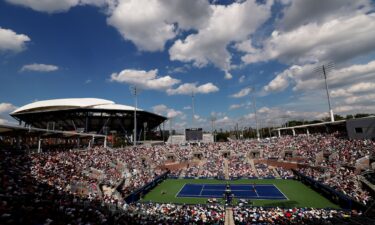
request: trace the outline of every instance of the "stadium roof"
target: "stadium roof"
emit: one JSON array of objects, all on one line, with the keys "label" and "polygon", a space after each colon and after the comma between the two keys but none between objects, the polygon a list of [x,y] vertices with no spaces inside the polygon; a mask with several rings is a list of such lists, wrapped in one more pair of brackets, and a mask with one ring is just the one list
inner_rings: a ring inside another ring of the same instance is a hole
[{"label": "stadium roof", "polygon": [[[54,111],[64,109],[78,109],[80,108],[91,109],[118,110],[134,110],[133,106],[124,105],[116,104],[115,102],[108,100],[96,98],[68,98],[66,99],[56,99],[39,101],[28,104],[21,107],[12,112],[11,115],[28,112]],[[141,109],[137,108],[137,111],[144,111]]]},{"label": "stadium roof", "polygon": [[287,130],[303,128],[316,127],[321,126],[334,125],[341,124],[345,124],[346,122],[346,120],[338,120],[340,121],[336,121],[330,122],[332,121],[324,122],[309,124],[299,125],[295,126],[287,127],[276,128],[275,130]]},{"label": "stadium roof", "polygon": [[[115,131],[120,134],[131,134],[134,127],[134,107],[126,105],[118,104],[109,100],[94,98],[69,98],[65,99],[54,99],[34,102],[23,106],[9,114],[20,122],[24,122],[26,127],[29,125],[33,127],[45,129],[55,129],[67,131],[75,131],[94,132],[98,134],[104,134],[110,131]],[[166,117],[159,115],[137,108],[137,130],[141,131],[146,126],[149,131],[157,127],[167,119]]]},{"label": "stadium roof", "polygon": [[30,136],[35,136],[39,135],[48,136],[54,136],[69,137],[73,136],[82,137],[100,137],[104,139],[105,135],[82,133],[68,131],[50,130],[31,127],[25,127],[16,125],[4,124],[0,124],[0,135],[4,135],[15,136],[22,134],[27,134]]}]

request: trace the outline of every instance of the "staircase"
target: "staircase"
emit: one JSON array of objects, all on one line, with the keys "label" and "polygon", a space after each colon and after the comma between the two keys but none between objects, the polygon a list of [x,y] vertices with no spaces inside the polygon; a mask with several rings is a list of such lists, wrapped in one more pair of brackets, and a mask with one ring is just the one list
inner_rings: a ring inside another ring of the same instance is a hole
[{"label": "staircase", "polygon": [[225,213],[225,223],[223,224],[228,225],[234,225],[235,223],[234,224],[233,209],[231,207],[227,207],[229,208],[226,208]]},{"label": "staircase", "polygon": [[251,166],[252,169],[257,177],[259,177],[259,175],[255,166],[254,161],[253,159],[250,159],[249,162]]},{"label": "staircase", "polygon": [[229,180],[230,179],[229,176],[228,161],[227,159],[224,159],[224,169],[223,167],[224,171],[224,175],[226,180]]},{"label": "staircase", "polygon": [[185,177],[186,171],[187,168],[183,168],[180,173],[179,178],[182,179]]},{"label": "staircase", "polygon": [[271,168],[274,174],[275,178],[280,179],[281,178],[280,175],[276,169],[276,168],[273,167]]}]

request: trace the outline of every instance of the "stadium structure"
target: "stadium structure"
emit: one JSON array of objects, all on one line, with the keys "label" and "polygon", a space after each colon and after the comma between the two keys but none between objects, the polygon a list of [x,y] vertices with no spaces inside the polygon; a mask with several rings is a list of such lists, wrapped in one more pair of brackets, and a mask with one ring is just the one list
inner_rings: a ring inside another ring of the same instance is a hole
[{"label": "stadium structure", "polygon": [[[134,128],[134,114],[135,108],[132,106],[117,104],[113,101],[96,98],[68,98],[66,99],[54,99],[34,102],[23,106],[17,109],[10,114],[13,117],[22,125],[51,130],[72,131],[107,135],[113,133],[120,135],[131,136]],[[162,124],[168,118],[137,108],[136,111],[138,136],[139,138],[144,130],[153,130]]]}]

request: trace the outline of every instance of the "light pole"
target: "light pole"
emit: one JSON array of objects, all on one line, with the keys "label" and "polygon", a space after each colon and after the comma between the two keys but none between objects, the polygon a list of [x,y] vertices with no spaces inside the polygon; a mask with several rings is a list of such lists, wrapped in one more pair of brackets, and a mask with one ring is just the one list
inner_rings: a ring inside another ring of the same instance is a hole
[{"label": "light pole", "polygon": [[211,132],[213,136],[214,141],[215,143],[215,133],[217,133],[213,130],[215,130],[215,126],[216,116],[212,115],[211,118]]},{"label": "light pole", "polygon": [[134,95],[135,99],[134,116],[134,121],[133,144],[134,148],[137,144],[137,115],[136,117],[137,109],[137,97],[139,90],[138,91],[137,86],[131,86],[130,89],[131,93]]},{"label": "light pole", "polygon": [[146,140],[146,134],[147,122],[145,122],[143,123],[144,129],[144,143]]},{"label": "light pole", "polygon": [[331,106],[331,102],[330,98],[328,85],[327,80],[327,73],[334,68],[334,64],[330,62],[325,65],[323,64],[320,68],[320,66],[315,69],[315,72],[321,73],[322,74],[324,78],[326,91],[328,104],[329,109],[329,113],[331,122],[334,122],[334,114]]},{"label": "light pole", "polygon": [[172,117],[168,118],[169,120],[170,131],[169,135],[170,139],[170,143],[173,144],[173,140],[172,129]]},{"label": "light pole", "polygon": [[259,142],[260,138],[259,129],[258,125],[257,114],[256,102],[255,97],[254,88],[250,87],[251,88],[252,96],[253,108],[254,112],[254,116],[256,127],[256,131],[257,139]]},{"label": "light pole", "polygon": [[193,91],[191,96],[192,98],[192,126],[190,127],[194,128],[195,113],[194,97],[194,92]]}]

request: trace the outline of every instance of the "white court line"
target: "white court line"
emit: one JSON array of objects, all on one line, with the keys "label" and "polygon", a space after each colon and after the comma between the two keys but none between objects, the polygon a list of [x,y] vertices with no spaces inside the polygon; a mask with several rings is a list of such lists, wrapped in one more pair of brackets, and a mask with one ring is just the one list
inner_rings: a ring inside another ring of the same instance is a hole
[{"label": "white court line", "polygon": [[177,193],[176,192],[175,198],[178,198],[178,195],[185,186],[187,184],[185,183]]},{"label": "white court line", "polygon": [[210,191],[225,191],[225,189],[213,189],[205,188],[205,190]]},{"label": "white court line", "polygon": [[276,185],[272,185],[275,187],[276,187],[276,188],[279,192],[283,194],[286,199],[289,200],[289,198],[279,189]]},{"label": "white court line", "polygon": [[259,198],[259,194],[258,194],[256,189],[256,185],[253,185],[254,192],[255,192],[258,198]]},{"label": "white court line", "polygon": [[201,188],[201,190],[199,196],[202,196],[202,192],[205,186],[204,184]]}]

